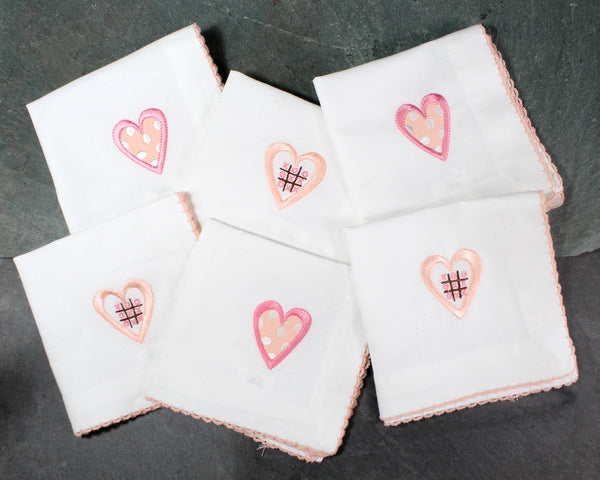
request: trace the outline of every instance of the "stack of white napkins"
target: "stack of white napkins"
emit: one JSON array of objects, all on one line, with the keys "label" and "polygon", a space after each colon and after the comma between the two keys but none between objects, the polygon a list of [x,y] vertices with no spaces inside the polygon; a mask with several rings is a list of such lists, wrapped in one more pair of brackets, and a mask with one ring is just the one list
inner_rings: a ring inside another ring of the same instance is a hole
[{"label": "stack of white napkins", "polygon": [[497,51],[481,27],[475,26],[382,60],[316,79],[315,84],[361,225],[347,230],[352,270],[374,370],[380,414],[385,423],[391,425],[504,398],[510,398],[572,383],[577,379],[577,367],[560,294],[546,211],[562,203],[562,182],[531,125]]},{"label": "stack of white napkins", "polygon": [[381,418],[389,425],[456,409],[569,384],[577,379],[577,368],[562,303],[546,212],[563,202],[562,181],[528,119],[501,58],[481,27],[473,27],[388,58],[314,80],[323,109],[234,71],[223,87],[197,26],[189,26],[28,105],[56,187],[58,199],[72,235],[15,260],[75,433],[79,435],[162,406],[234,429],[265,445],[312,462],[337,453],[360,391],[368,362],[367,339],[373,363]]}]

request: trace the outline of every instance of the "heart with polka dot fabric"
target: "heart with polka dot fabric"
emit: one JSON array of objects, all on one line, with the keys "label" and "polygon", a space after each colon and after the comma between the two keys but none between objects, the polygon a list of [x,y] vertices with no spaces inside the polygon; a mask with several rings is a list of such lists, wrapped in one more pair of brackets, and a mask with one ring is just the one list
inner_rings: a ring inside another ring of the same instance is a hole
[{"label": "heart with polka dot fabric", "polygon": [[129,120],[120,120],[113,129],[113,140],[118,149],[133,162],[157,174],[162,174],[166,157],[167,139],[167,125],[166,118],[162,111],[156,108],[150,108],[143,111],[140,115],[137,124]]},{"label": "heart with polka dot fabric", "polygon": [[450,115],[448,103],[442,95],[435,93],[431,93],[424,96],[421,102],[421,109],[411,104],[404,104],[398,108],[395,119],[398,129],[413,143],[426,152],[443,161],[448,157],[450,134]]},{"label": "heart with polka dot fabric", "polygon": [[306,310],[299,308],[292,308],[284,315],[282,307],[278,302],[271,300],[260,303],[255,310],[253,319],[254,331],[259,350],[268,368],[271,369],[278,365],[282,360],[286,358],[305,336],[309,329],[312,321],[310,314]]}]

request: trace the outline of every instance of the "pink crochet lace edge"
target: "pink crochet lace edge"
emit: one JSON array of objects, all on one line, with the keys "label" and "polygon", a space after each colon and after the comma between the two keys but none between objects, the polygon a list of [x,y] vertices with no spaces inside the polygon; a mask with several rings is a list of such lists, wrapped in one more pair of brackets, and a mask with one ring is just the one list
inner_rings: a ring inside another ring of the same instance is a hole
[{"label": "pink crochet lace edge", "polygon": [[[393,426],[460,410],[503,400],[514,400],[531,394],[571,385],[578,380],[578,369],[574,346],[568,330],[567,318],[560,286],[554,250],[546,208],[546,200],[540,192],[540,203],[548,248],[548,252],[553,272],[554,281],[563,319],[563,323],[574,367],[571,371],[564,375],[543,380],[503,387],[469,395],[421,409],[401,414],[393,417],[381,418],[386,426]],[[489,395],[498,395],[484,400],[476,400],[477,398]],[[526,392],[512,393],[512,391],[524,389],[529,388]]]},{"label": "pink crochet lace edge", "polygon": [[88,428],[75,432],[75,436],[80,437],[88,434],[94,431],[116,424],[126,421],[155,410],[161,407],[158,403],[154,404],[134,412],[121,416]]},{"label": "pink crochet lace edge", "polygon": [[[180,413],[205,422],[223,426],[237,432],[245,435],[265,447],[276,449],[299,459],[310,463],[315,462],[320,462],[324,458],[330,456],[335,455],[342,443],[349,420],[357,403],[358,399],[370,361],[367,346],[365,348],[354,388],[350,400],[335,450],[332,453],[311,448],[296,442],[291,442],[281,438],[263,433],[234,424],[197,414],[193,412],[173,406],[150,397],[145,397],[150,401],[162,407],[168,408],[175,412]],[[288,447],[293,450],[285,449]]]},{"label": "pink crochet lace edge", "polygon": [[199,237],[201,229],[200,225],[195,217],[186,193],[182,192],[176,192],[179,202],[183,208],[183,211],[186,216],[191,227],[192,231],[197,241]]},{"label": "pink crochet lace edge", "polygon": [[194,23],[193,26],[196,32],[196,35],[201,45],[201,47],[208,61],[210,67],[213,72],[216,81],[219,89],[223,91],[223,84],[222,79],[219,73],[218,74],[218,69],[209,51],[204,38],[198,25]]},{"label": "pink crochet lace edge", "polygon": [[564,201],[563,183],[556,167],[553,163],[550,156],[541,142],[531,122],[521,99],[500,52],[494,44],[491,38],[487,33],[484,26],[480,25],[483,33],[496,64],[501,78],[507,94],[516,111],[520,118],[522,124],[538,157],[539,162],[551,185],[551,193],[544,201],[543,205],[546,211],[559,207]]}]

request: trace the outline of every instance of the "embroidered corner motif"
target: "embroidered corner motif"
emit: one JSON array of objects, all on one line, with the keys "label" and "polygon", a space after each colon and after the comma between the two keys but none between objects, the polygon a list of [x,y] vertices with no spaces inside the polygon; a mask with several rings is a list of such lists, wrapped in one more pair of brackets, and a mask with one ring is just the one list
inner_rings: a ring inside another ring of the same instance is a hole
[{"label": "embroidered corner motif", "polygon": [[312,321],[310,314],[306,310],[299,308],[293,308],[284,315],[282,307],[278,302],[271,300],[260,303],[255,310],[253,318],[253,327],[258,348],[268,368],[271,369],[278,365],[282,360],[286,358],[305,336],[309,329]]},{"label": "embroidered corner motif", "polygon": [[268,147],[265,154],[265,166],[267,178],[273,197],[278,208],[283,209],[295,203],[306,196],[320,184],[326,174],[327,166],[323,157],[315,152],[306,153],[298,156],[292,146],[284,142],[275,142]]},{"label": "embroidered corner motif", "polygon": [[120,120],[113,129],[113,140],[118,149],[132,161],[156,174],[162,174],[166,157],[168,131],[166,117],[160,109],[150,108],[143,111],[140,115],[137,124],[129,120]]},{"label": "embroidered corner motif", "polygon": [[424,283],[442,305],[446,308],[455,316],[460,319],[464,317],[471,303],[479,285],[482,266],[480,256],[475,252],[468,249],[461,249],[456,252],[449,262],[445,257],[438,255],[428,257],[422,264],[421,273]]},{"label": "embroidered corner motif", "polygon": [[442,95],[435,93],[431,93],[424,96],[421,102],[421,109],[411,104],[404,104],[398,108],[395,118],[397,128],[414,144],[429,154],[444,162],[448,157],[450,137],[450,113],[448,103]]},{"label": "embroidered corner motif", "polygon": [[114,328],[131,339],[139,343],[143,343],[152,318],[154,299],[152,289],[148,283],[140,279],[131,279],[124,284],[123,288],[119,291],[108,289],[99,290],[94,297],[93,304],[95,309],[100,315],[105,320]]}]

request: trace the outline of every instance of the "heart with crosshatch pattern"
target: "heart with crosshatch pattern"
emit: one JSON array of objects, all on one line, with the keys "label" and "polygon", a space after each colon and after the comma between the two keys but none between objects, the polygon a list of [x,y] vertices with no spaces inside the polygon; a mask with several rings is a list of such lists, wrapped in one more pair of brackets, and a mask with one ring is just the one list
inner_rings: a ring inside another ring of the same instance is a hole
[{"label": "heart with crosshatch pattern", "polygon": [[140,279],[131,279],[126,282],[121,290],[103,289],[96,293],[93,300],[94,309],[114,328],[129,338],[139,343],[143,343],[152,318],[154,299],[152,289],[148,283]]},{"label": "heart with crosshatch pattern", "polygon": [[398,108],[395,119],[398,129],[414,144],[426,152],[445,162],[448,156],[450,136],[450,115],[448,103],[441,94],[433,93],[423,96],[420,108],[410,104],[405,104]]},{"label": "heart with crosshatch pattern", "polygon": [[450,261],[439,255],[430,256],[423,262],[421,270],[422,279],[427,287],[444,307],[448,309],[453,315],[460,319],[464,317],[471,303],[479,285],[481,273],[481,259],[477,253],[468,249],[461,249],[454,254]]},{"label": "heart with crosshatch pattern", "polygon": [[310,314],[306,310],[299,308],[293,308],[284,315],[282,307],[278,302],[271,300],[263,302],[256,307],[253,318],[254,333],[259,350],[268,368],[272,369],[288,356],[291,352],[305,336],[309,329],[312,321]]},{"label": "heart with crosshatch pattern", "polygon": [[298,156],[292,146],[284,142],[275,142],[268,147],[265,154],[265,166],[268,183],[277,207],[281,209],[288,207],[303,198],[316,188],[323,179],[327,168],[324,158],[317,153],[313,152],[306,153]]},{"label": "heart with crosshatch pattern", "polygon": [[154,108],[150,108],[143,111],[140,115],[137,124],[129,120],[120,120],[113,129],[113,141],[119,150],[132,161],[154,173],[162,174],[166,157],[167,139],[168,134],[166,118],[161,110]]}]

